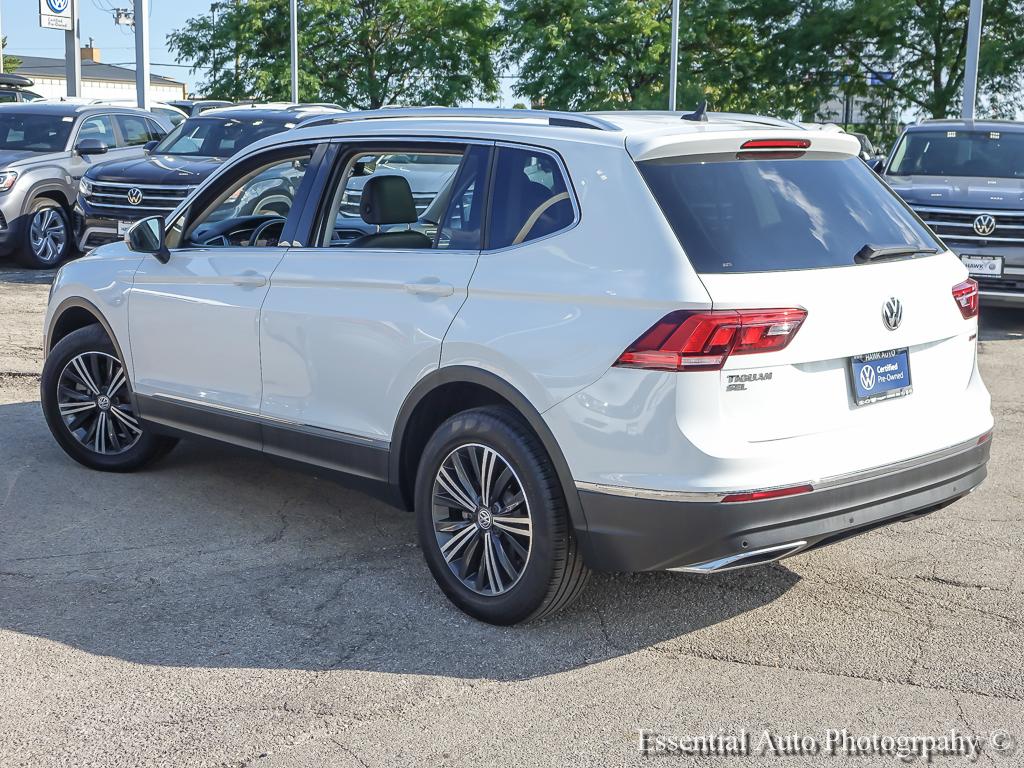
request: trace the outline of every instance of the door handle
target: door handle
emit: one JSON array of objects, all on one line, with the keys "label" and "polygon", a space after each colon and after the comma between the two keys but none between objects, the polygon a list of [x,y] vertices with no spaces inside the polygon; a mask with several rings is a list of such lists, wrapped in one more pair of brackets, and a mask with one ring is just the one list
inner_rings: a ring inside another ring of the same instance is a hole
[{"label": "door handle", "polygon": [[253,271],[248,271],[231,277],[231,284],[244,287],[264,287],[267,283],[266,277]]},{"label": "door handle", "polygon": [[405,290],[412,294],[429,296],[444,297],[450,296],[454,294],[454,286],[447,283],[421,281],[405,283],[404,286]]}]

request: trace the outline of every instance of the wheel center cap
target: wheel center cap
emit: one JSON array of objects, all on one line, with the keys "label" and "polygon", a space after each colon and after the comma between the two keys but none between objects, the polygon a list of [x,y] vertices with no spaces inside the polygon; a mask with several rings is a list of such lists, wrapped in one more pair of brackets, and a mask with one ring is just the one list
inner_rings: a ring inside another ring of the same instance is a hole
[{"label": "wheel center cap", "polygon": [[492,513],[487,508],[482,508],[478,510],[477,517],[477,525],[483,530],[487,530],[491,528],[492,524]]},{"label": "wheel center cap", "polygon": [[106,395],[100,395],[97,399],[97,405],[101,410],[106,411],[110,409],[111,405],[110,398]]}]

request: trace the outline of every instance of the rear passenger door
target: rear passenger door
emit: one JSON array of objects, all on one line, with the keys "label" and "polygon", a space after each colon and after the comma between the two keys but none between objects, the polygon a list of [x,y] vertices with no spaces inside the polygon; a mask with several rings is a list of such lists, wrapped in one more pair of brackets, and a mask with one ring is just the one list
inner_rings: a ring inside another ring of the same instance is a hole
[{"label": "rear passenger door", "polygon": [[339,144],[337,161],[303,245],[290,248],[273,276],[260,321],[265,451],[368,476],[380,476],[397,413],[415,382],[439,366],[441,342],[464,301],[480,250],[484,204],[492,147],[489,143],[402,142]]}]

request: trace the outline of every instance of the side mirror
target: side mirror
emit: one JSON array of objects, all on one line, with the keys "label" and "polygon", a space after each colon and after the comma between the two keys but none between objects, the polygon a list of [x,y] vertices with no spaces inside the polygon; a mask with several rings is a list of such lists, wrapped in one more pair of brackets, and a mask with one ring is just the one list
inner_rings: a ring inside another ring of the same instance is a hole
[{"label": "side mirror", "polygon": [[143,150],[148,153],[151,153],[156,147],[160,143],[159,140],[151,140],[153,141],[146,142],[143,146]]},{"label": "side mirror", "polygon": [[881,175],[885,169],[886,157],[875,157],[865,162],[877,174]]},{"label": "side mirror", "polygon": [[98,139],[92,138],[87,138],[79,141],[75,147],[75,151],[82,156],[106,154],[109,148],[106,143]]},{"label": "side mirror", "polygon": [[165,223],[162,216],[152,216],[140,220],[129,229],[125,236],[125,241],[131,251],[139,253],[151,254],[162,263],[167,263],[170,258],[170,252],[165,243]]}]

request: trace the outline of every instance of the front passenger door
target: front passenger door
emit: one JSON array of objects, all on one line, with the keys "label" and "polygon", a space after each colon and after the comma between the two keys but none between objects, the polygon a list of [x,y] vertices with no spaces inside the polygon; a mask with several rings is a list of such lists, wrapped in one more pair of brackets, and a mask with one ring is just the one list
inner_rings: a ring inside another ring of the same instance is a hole
[{"label": "front passenger door", "polygon": [[[145,416],[156,419],[169,403],[177,411],[199,408],[243,418],[258,414],[262,391],[260,371],[259,314],[273,273],[287,248],[282,244],[293,228],[292,213],[298,214],[312,176],[314,145],[301,145],[259,153],[237,164],[197,197],[186,212],[168,224],[169,261],[165,264],[154,258],[145,258],[137,271],[129,302],[130,337],[135,371],[134,386]],[[238,442],[258,444],[258,428],[245,431],[246,437]],[[196,418],[217,436],[219,428],[215,420]],[[146,409],[146,398],[159,400]]]}]

